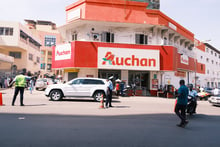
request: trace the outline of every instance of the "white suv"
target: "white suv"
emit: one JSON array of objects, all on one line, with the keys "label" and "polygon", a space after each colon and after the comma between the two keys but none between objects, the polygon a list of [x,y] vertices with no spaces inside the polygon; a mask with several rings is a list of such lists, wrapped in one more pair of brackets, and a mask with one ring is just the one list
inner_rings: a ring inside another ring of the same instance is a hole
[{"label": "white suv", "polygon": [[64,97],[93,97],[95,101],[100,101],[103,95],[103,97],[105,97],[107,93],[107,88],[108,86],[107,81],[106,79],[94,78],[76,78],[64,84],[58,84],[50,85],[46,88],[45,93],[46,96],[51,98],[51,100],[56,101],[60,100]]}]

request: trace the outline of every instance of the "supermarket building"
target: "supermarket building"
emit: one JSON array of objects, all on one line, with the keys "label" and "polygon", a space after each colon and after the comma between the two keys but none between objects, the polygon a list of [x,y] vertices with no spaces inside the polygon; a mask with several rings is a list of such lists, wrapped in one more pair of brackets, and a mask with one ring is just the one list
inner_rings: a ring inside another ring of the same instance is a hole
[{"label": "supermarket building", "polygon": [[52,68],[57,73],[63,76],[63,80],[67,81],[77,77],[94,77],[107,78],[113,75],[115,79],[120,79],[129,84],[135,83],[138,89],[142,90],[144,95],[148,94],[155,95],[160,85],[171,84],[178,88],[180,79],[184,79],[188,83],[195,83],[195,71],[202,74],[205,72],[205,68],[200,69],[198,65],[205,65],[197,61],[194,49],[194,34],[163,13],[159,10],[147,9],[148,3],[142,2],[118,0],[111,1],[101,0],[80,0],[66,7],[66,24],[58,28],[64,41],[63,44],[58,44],[53,47],[52,64]]}]

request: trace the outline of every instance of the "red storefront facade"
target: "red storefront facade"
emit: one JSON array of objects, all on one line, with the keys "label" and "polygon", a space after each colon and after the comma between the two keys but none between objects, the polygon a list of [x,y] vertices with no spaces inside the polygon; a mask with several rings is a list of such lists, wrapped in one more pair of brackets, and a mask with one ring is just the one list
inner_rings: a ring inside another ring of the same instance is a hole
[{"label": "red storefront facade", "polygon": [[[82,70],[87,69],[95,71],[96,75],[89,72],[84,74],[79,74],[82,76],[99,77],[98,70],[105,70],[110,71],[114,70],[123,71],[145,71],[149,72],[147,88],[150,91],[151,95],[155,95],[158,87],[156,87],[152,82],[153,79],[158,79],[160,77],[153,77],[154,72],[159,75],[161,71],[169,71],[178,73],[183,70],[186,71],[193,71],[195,66],[194,59],[189,57],[188,62],[187,60],[188,64],[183,63],[181,57],[176,48],[171,46],[162,46],[142,45],[109,43],[95,42],[75,41],[68,44],[58,46],[53,48],[53,54],[52,59],[53,63],[52,68],[55,69],[62,69],[66,72],[80,73]],[[128,84],[132,83],[129,80],[128,75],[126,76],[121,75],[119,78],[122,79]],[[119,57],[115,50],[121,50],[120,54],[124,57]],[[142,57],[139,57],[140,53],[142,54]],[[102,55],[99,53],[103,51]],[[105,76],[100,78],[106,78]],[[152,55],[155,54],[155,56]]]}]

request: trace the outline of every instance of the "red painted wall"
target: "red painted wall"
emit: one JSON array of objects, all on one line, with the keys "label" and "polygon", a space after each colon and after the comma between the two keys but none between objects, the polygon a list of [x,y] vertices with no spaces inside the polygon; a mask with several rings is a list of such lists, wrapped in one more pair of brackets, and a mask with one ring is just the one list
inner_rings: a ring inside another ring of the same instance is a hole
[{"label": "red painted wall", "polygon": [[118,0],[111,1],[103,0],[81,0],[67,7],[66,8],[66,12],[73,10],[71,9],[81,8],[81,19],[91,20],[96,21],[101,21],[118,22],[129,23],[146,24],[159,25],[163,25],[169,27],[169,22],[176,26],[177,28],[175,31],[179,33],[189,39],[193,41],[194,41],[194,34],[188,30],[160,11],[158,10],[150,10],[146,9],[148,3],[130,1]]},{"label": "red painted wall", "polygon": [[197,73],[204,74],[205,74],[206,68],[205,64],[199,63],[197,61],[197,65],[196,69]]}]

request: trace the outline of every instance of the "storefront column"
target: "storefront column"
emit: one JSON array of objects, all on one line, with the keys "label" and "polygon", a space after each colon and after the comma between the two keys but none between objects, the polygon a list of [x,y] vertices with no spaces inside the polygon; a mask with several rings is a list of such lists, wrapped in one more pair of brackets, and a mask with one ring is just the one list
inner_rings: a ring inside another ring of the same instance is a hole
[{"label": "storefront column", "polygon": [[127,85],[128,83],[128,70],[122,70],[121,73],[121,80],[126,82]]}]

